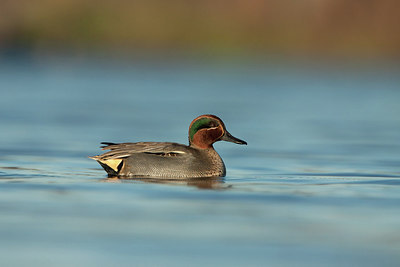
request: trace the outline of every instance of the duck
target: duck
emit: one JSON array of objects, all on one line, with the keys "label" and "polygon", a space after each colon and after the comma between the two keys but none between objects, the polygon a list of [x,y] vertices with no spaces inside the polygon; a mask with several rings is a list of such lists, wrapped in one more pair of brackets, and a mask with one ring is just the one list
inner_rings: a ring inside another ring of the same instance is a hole
[{"label": "duck", "polygon": [[189,145],[170,142],[148,142],[122,143],[102,142],[101,150],[110,150],[98,156],[88,157],[97,161],[107,173],[109,177],[128,178],[176,179],[202,178],[213,177],[224,177],[226,174],[226,167],[221,157],[214,149],[213,144],[218,141],[225,141],[243,145],[247,145],[247,142],[233,136],[227,131],[224,123],[219,117],[209,114],[197,116],[190,124],[188,133]]}]

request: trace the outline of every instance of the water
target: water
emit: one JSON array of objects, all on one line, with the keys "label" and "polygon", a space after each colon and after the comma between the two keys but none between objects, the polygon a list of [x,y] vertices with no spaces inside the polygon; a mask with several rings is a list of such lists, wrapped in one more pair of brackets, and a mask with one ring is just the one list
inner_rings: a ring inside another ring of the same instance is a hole
[{"label": "water", "polygon": [[[77,59],[61,57],[55,59],[4,61],[0,64],[0,214],[0,266],[313,266],[399,266],[400,259],[400,66],[387,64],[366,66],[327,66],[302,62],[272,62],[264,64],[247,62],[215,63],[188,61],[168,61]],[[222,142],[215,145],[227,165],[227,176],[222,180],[159,183],[155,181],[107,179],[104,170],[86,156],[99,154],[100,141],[122,142],[129,141],[169,141],[187,143],[187,128],[192,118],[205,113],[215,114],[221,117],[232,134],[248,142],[248,147]]]}]

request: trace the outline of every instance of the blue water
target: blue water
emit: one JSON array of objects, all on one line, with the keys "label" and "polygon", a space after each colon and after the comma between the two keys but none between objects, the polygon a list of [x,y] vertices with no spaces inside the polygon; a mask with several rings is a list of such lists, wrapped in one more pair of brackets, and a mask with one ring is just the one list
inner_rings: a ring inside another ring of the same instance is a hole
[{"label": "blue water", "polygon": [[[269,62],[235,61],[222,63],[190,60],[159,60],[50,57],[43,59],[2,60],[0,64],[0,266],[330,266],[400,266],[400,65],[386,63],[350,65],[275,61]],[[215,146],[227,165],[227,176],[222,180],[188,181],[158,184],[154,181],[108,179],[99,165],[86,157],[99,154],[99,142],[168,141],[186,143],[188,126],[193,118],[204,113],[215,114],[222,118],[231,134],[248,142],[248,146],[219,142]]]}]

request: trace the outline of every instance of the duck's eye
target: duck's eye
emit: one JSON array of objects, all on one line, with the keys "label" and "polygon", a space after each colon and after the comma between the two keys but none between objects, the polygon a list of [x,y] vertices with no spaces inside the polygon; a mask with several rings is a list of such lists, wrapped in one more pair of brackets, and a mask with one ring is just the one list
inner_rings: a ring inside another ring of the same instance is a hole
[{"label": "duck's eye", "polygon": [[216,122],[215,121],[211,121],[209,124],[209,127],[212,128],[217,127],[218,126]]}]

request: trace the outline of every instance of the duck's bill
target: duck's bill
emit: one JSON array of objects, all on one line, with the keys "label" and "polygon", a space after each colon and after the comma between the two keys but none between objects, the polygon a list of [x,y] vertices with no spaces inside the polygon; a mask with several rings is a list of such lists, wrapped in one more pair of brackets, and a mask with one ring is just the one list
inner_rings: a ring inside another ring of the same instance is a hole
[{"label": "duck's bill", "polygon": [[232,142],[238,144],[247,145],[247,142],[237,138],[233,136],[228,132],[226,131],[224,135],[221,138],[221,140],[229,142]]}]

